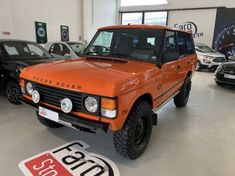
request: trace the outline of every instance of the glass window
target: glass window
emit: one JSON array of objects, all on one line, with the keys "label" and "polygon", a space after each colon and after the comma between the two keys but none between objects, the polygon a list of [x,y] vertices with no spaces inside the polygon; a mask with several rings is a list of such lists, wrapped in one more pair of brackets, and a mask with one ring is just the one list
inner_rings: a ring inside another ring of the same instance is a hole
[{"label": "glass window", "polygon": [[65,45],[61,43],[56,43],[52,45],[50,49],[50,52],[54,54],[65,56],[65,55],[70,54],[70,52],[69,48]]},{"label": "glass window", "polygon": [[189,54],[195,54],[195,50],[194,43],[192,36],[193,35],[187,34],[186,33],[186,38],[187,52]]},{"label": "glass window", "polygon": [[177,32],[177,41],[178,47],[179,57],[183,57],[187,55],[186,40],[186,34],[183,32]]},{"label": "glass window", "polygon": [[166,26],[167,24],[167,12],[165,11],[163,12],[145,12],[145,15],[144,24],[161,25]]},{"label": "glass window", "polygon": [[69,45],[76,54],[76,55],[80,56],[82,53],[85,47],[82,43],[70,42],[66,43]]},{"label": "glass window", "polygon": [[150,5],[159,5],[168,4],[168,1],[166,0],[121,0],[121,6],[139,6],[143,5],[141,6]]},{"label": "glass window", "polygon": [[165,62],[170,62],[178,59],[178,52],[176,42],[175,32],[173,31],[166,31],[165,40],[165,54],[163,55],[165,55],[164,59],[165,57]]},{"label": "glass window", "polygon": [[135,24],[142,24],[142,18],[143,14],[141,13],[123,13],[122,16],[122,25]]},{"label": "glass window", "polygon": [[117,57],[125,59],[135,59],[149,61],[153,62],[158,58],[162,47],[162,42],[164,34],[164,30],[148,29],[114,29],[116,30],[99,31],[95,37],[92,41],[93,41],[86,50],[85,55],[93,55],[113,57],[113,58]]},{"label": "glass window", "polygon": [[5,42],[4,41],[3,46],[7,53],[10,58],[10,59],[14,59],[18,60],[22,59],[26,60],[24,59],[44,58],[51,58],[52,56],[43,48],[39,45],[31,43],[21,42]]}]

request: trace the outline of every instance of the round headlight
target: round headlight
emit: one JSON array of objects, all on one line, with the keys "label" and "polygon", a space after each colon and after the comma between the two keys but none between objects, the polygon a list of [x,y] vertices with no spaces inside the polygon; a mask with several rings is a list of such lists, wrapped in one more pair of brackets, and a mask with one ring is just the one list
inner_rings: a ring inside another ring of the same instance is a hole
[{"label": "round headlight", "polygon": [[40,99],[40,95],[38,91],[36,90],[35,89],[32,93],[32,98],[33,102],[37,104],[38,102],[39,104]]},{"label": "round headlight", "polygon": [[34,90],[33,91],[33,86],[31,82],[28,82],[26,85],[26,89],[29,94],[32,95],[32,93]]},{"label": "round headlight", "polygon": [[96,99],[92,97],[87,97],[85,100],[85,107],[87,111],[93,113],[97,111],[98,107],[98,103]]},{"label": "round headlight", "polygon": [[62,100],[61,103],[61,107],[62,111],[66,113],[70,113],[72,111],[73,105],[71,100],[67,98],[66,98]]}]

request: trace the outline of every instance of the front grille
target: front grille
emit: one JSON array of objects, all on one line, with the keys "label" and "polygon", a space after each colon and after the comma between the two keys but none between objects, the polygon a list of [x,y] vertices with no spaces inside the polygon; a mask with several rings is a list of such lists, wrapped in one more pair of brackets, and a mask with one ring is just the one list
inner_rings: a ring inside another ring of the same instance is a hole
[{"label": "front grille", "polygon": [[213,62],[225,62],[227,60],[223,57],[215,57],[217,58],[213,59]]},{"label": "front grille", "polygon": [[223,69],[223,73],[233,75],[235,75],[235,70],[231,70]]},{"label": "front grille", "polygon": [[69,98],[73,103],[73,111],[78,112],[82,111],[83,109],[82,103],[84,97],[82,93],[76,92],[66,90],[42,85],[38,84],[35,84],[36,91],[37,89],[40,94],[40,97],[42,102],[47,103],[54,106],[59,107],[61,106],[61,100],[65,98]]}]

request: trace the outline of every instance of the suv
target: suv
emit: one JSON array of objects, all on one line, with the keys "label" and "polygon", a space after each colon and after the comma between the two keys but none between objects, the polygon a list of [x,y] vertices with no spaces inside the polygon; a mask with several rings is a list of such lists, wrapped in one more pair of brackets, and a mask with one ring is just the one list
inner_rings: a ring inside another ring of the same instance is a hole
[{"label": "suv", "polygon": [[203,44],[197,43],[199,44],[195,44],[196,51],[198,58],[198,60],[196,68],[197,71],[201,71],[201,69],[205,69],[216,70],[217,67],[222,63],[226,62],[226,58],[225,55],[218,52]]},{"label": "suv", "polygon": [[39,45],[34,42],[15,40],[0,40],[0,89],[6,92],[6,94],[10,102],[14,104],[19,104],[18,97],[20,96],[21,92],[19,84],[19,74],[22,70],[24,67],[28,66],[45,62],[50,62],[55,59],[43,48]]},{"label": "suv", "polygon": [[[100,128],[107,132],[109,128],[114,132],[113,137],[114,145],[117,152],[122,156],[129,159],[136,159],[144,152],[148,144],[152,130],[152,126],[157,124],[157,116],[156,111],[168,101],[174,98],[174,102],[177,107],[182,107],[186,105],[188,101],[191,88],[191,79],[196,67],[197,59],[195,52],[193,39],[190,33],[184,32],[161,26],[135,25],[129,25],[127,26],[116,26],[100,28],[85,51],[84,57],[77,59],[34,66],[26,68],[22,71],[20,82],[23,93],[21,100],[24,103],[36,107],[37,111],[38,120],[44,125],[51,128],[58,128],[66,125],[83,131],[94,132],[93,129]],[[92,48],[99,45],[109,50],[94,51]]]}]

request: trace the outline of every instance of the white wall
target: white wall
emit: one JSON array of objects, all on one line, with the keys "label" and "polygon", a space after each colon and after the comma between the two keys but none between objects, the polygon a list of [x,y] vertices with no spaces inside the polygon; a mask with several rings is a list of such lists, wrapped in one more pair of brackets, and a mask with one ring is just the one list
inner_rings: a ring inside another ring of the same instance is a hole
[{"label": "white wall", "polygon": [[[189,10],[171,11],[169,12],[168,21],[168,26],[182,29],[183,30],[191,30],[194,35],[196,29],[197,27],[197,33],[195,36],[194,41],[197,43],[203,43],[209,46],[212,46],[213,38],[215,23],[216,13],[217,9],[207,9],[203,10]],[[193,23],[194,24],[196,25],[194,27]]]},{"label": "white wall", "polygon": [[83,20],[84,28],[84,40],[88,41],[89,42],[90,41],[97,30],[97,28],[105,26],[114,25],[116,25],[118,22],[118,1],[116,0],[83,0],[84,12],[84,22]]},{"label": "white wall", "polygon": [[235,7],[235,0],[168,0],[168,4],[166,5],[158,6],[160,5],[154,6],[145,6],[127,7],[121,7],[120,10],[123,11],[130,11],[147,10],[156,10],[173,9],[177,9],[192,8],[196,8],[215,7],[225,7],[230,8]]},{"label": "white wall", "polygon": [[[55,40],[60,40],[60,25],[68,25],[70,29],[70,40],[77,41],[82,32],[81,11],[81,0],[19,0],[0,0],[0,38],[7,38],[22,39],[27,40],[36,41],[35,30],[35,21],[46,22],[47,24],[48,41]],[[11,36],[4,35],[2,34],[3,30],[5,32],[11,32]]]}]

